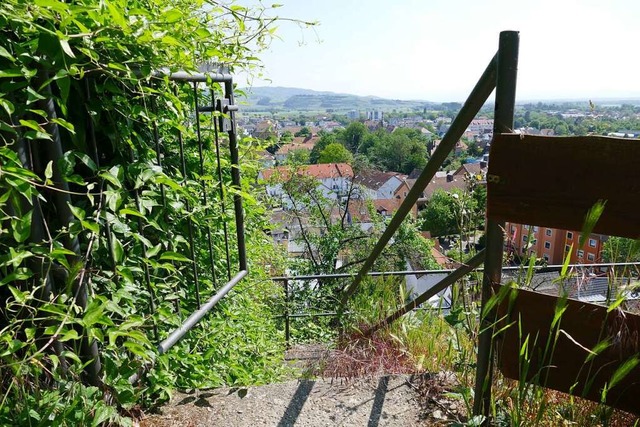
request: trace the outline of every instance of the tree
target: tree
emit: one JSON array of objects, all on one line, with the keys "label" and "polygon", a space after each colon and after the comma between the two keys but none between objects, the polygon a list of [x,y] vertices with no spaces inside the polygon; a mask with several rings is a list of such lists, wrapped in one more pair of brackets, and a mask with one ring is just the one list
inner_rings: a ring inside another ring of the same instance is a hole
[{"label": "tree", "polygon": [[285,131],[284,131],[280,137],[280,141],[285,142],[290,142],[292,141],[294,137],[291,131],[287,130]]},{"label": "tree", "polygon": [[457,229],[457,224],[455,210],[455,206],[456,202],[452,195],[442,190],[438,189],[433,193],[426,206],[420,215],[422,221],[421,230],[430,231],[432,236],[440,236],[454,234]]},{"label": "tree", "polygon": [[409,174],[413,169],[422,169],[426,165],[427,157],[427,140],[423,137],[416,130],[410,129],[402,128],[390,133],[376,134],[377,138],[367,154],[371,162],[378,165],[381,169]]},{"label": "tree", "polygon": [[328,145],[324,148],[320,154],[318,159],[318,163],[351,163],[353,159],[352,154],[341,144],[336,142]]},{"label": "tree", "polygon": [[303,149],[297,149],[295,150],[291,150],[286,157],[285,164],[294,166],[299,165],[304,165],[309,164],[310,153],[309,150]]},{"label": "tree", "polygon": [[474,230],[477,225],[477,217],[478,207],[474,192],[467,191],[463,191],[456,189],[451,192],[445,192],[444,190],[438,189],[433,193],[421,215],[423,222],[421,228],[426,231],[430,231],[434,236],[438,236],[456,234],[462,234]]},{"label": "tree", "polygon": [[[378,239],[385,227],[382,216],[377,213],[370,202],[357,197],[357,187],[352,181],[343,198],[326,198],[315,178],[299,173],[292,173],[287,175],[282,183],[283,196],[283,205],[287,206],[289,228],[293,238],[302,244],[305,249],[302,263],[296,263],[298,273],[306,274],[325,274],[352,271],[368,257],[372,246]],[[396,236],[393,243],[386,248],[384,254],[376,263],[376,270],[381,271],[392,268],[403,268],[405,258],[416,255],[424,259],[424,264],[433,267],[435,263],[430,252],[432,243],[421,238],[416,226],[408,219]],[[371,224],[366,229],[361,226],[362,221]]]},{"label": "tree", "polygon": [[327,146],[333,143],[337,143],[337,140],[334,133],[327,133],[321,135],[319,140],[314,146],[310,154],[309,162],[312,164],[316,164],[319,162],[320,154]]},{"label": "tree", "polygon": [[353,153],[359,152],[360,145],[368,131],[364,124],[360,122],[352,122],[343,132],[340,139],[349,150]]},{"label": "tree", "polygon": [[604,262],[640,262],[640,240],[636,240],[615,236],[611,236],[603,245],[603,251],[602,253]]},{"label": "tree", "polygon": [[307,137],[312,136],[312,134],[310,130],[307,126],[305,126],[300,130],[293,135],[296,137]]}]

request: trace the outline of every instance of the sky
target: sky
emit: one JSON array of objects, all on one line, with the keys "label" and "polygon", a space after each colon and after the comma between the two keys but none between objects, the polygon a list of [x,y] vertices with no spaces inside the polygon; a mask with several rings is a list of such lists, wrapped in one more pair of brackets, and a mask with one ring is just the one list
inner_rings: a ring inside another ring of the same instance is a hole
[{"label": "sky", "polygon": [[253,86],[284,86],[397,99],[416,99],[441,102],[464,101],[497,50],[500,30],[514,30],[520,32],[520,51],[518,73],[517,100],[629,98],[640,98],[640,1],[636,0],[393,0],[278,0],[285,5],[276,10],[280,16],[318,22],[313,28],[304,29],[293,23],[283,21],[278,28],[279,40],[274,40],[268,50],[259,55],[263,62],[265,79],[253,79]]}]

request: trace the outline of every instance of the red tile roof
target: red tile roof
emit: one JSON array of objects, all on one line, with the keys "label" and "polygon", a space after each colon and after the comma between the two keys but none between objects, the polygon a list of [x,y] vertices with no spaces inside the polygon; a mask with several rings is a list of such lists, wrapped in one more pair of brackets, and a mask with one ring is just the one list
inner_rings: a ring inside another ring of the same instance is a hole
[{"label": "red tile roof", "polygon": [[373,200],[373,203],[377,212],[385,211],[389,214],[391,214],[399,208],[400,204],[400,200],[394,198],[392,199],[377,199]]},{"label": "red tile roof", "polygon": [[334,178],[342,177],[353,178],[354,174],[350,165],[345,163],[330,163],[326,164],[322,164],[303,166],[294,169],[288,166],[282,166],[275,168],[262,170],[262,175],[263,179],[268,180],[275,176],[278,176],[284,180],[288,179],[289,175],[293,172],[300,175],[309,176],[319,179]]},{"label": "red tile roof", "polygon": [[291,144],[287,144],[283,145],[278,149],[277,153],[280,154],[287,154],[293,151],[298,150],[302,150],[311,151],[315,145],[311,143],[305,143],[299,144],[293,143]]}]

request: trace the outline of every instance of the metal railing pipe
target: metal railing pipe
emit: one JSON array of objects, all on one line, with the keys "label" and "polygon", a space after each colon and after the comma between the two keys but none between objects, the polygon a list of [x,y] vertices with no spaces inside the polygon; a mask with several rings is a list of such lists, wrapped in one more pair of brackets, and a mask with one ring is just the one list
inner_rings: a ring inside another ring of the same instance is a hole
[{"label": "metal railing pipe", "polygon": [[162,68],[152,73],[157,77],[168,77],[171,81],[194,82],[206,82],[210,81],[215,82],[232,82],[232,75],[224,72],[196,72],[192,73],[184,71],[171,72],[168,68]]},{"label": "metal railing pipe", "polygon": [[438,293],[444,290],[455,283],[455,282],[471,272],[484,262],[485,258],[485,250],[483,249],[467,261],[467,262],[445,277],[429,289],[408,303],[403,307],[387,317],[387,318],[375,325],[366,332],[370,334],[388,325],[419,306]]},{"label": "metal railing pipe", "polygon": [[159,344],[157,348],[159,354],[164,354],[174,345],[190,330],[219,302],[222,298],[246,276],[247,272],[246,270],[241,270],[213,296],[203,305],[186,319],[182,325],[169,334],[169,336]]},{"label": "metal railing pipe", "polygon": [[241,194],[241,184],[239,160],[239,154],[237,134],[237,127],[235,117],[235,113],[238,108],[234,105],[233,84],[230,79],[224,83],[225,96],[228,100],[228,105],[224,113],[229,115],[231,124],[228,132],[231,163],[231,170],[232,186],[234,189],[233,199],[234,205],[239,266],[239,270],[247,270],[247,261],[244,231],[244,217]]},{"label": "metal railing pipe", "polygon": [[[375,272],[367,272],[366,275],[371,277],[388,276],[426,275],[432,274],[451,273],[457,269],[442,269],[440,270],[409,270],[397,271]],[[274,281],[297,280],[331,279],[336,278],[349,278],[353,277],[358,273],[336,273],[332,274],[303,275],[297,276],[277,276],[269,278]],[[579,264],[569,264],[566,268],[573,268],[577,267],[582,268],[623,267],[626,266],[633,266],[640,267],[640,262],[624,262],[622,263],[601,263]],[[539,265],[533,266],[534,270],[539,273],[560,271],[565,267],[561,264],[554,264],[550,265]],[[526,265],[512,266],[502,267],[502,271],[515,271],[530,268]],[[475,271],[483,272],[485,268],[479,267]]]},{"label": "metal railing pipe", "polygon": [[450,127],[418,178],[373,249],[370,255],[364,263],[355,278],[351,286],[346,289],[342,297],[338,312],[343,311],[347,301],[354,293],[366,274],[371,268],[376,260],[408,214],[426,187],[443,163],[480,109],[491,94],[496,85],[497,65],[497,54],[490,62]]}]

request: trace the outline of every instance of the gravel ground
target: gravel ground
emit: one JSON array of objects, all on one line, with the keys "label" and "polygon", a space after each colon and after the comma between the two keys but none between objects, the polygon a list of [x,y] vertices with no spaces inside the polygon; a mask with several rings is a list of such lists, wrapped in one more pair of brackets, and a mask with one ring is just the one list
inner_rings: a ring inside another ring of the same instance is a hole
[{"label": "gravel ground", "polygon": [[162,414],[150,416],[142,421],[141,426],[148,427],[199,426],[233,426],[242,427],[265,426],[297,426],[301,427],[322,426],[402,426],[432,425],[420,419],[420,410],[415,390],[411,385],[409,376],[401,375],[354,381],[348,383],[335,380],[301,380],[244,389],[218,389],[214,391],[189,394],[176,394],[168,405],[163,408]]},{"label": "gravel ground", "polygon": [[221,426],[237,427],[272,426],[278,427],[295,426],[301,427],[340,426],[420,426],[449,425],[459,420],[464,410],[461,400],[446,398],[445,394],[457,381],[453,374],[442,373],[434,375],[385,375],[347,380],[317,378],[330,352],[324,345],[306,345],[292,348],[284,358],[293,369],[295,379],[285,382],[245,388],[222,388],[209,391],[196,391],[190,394],[176,393],[168,403],[160,409],[160,413],[148,416],[139,422],[141,427],[172,427]]}]

